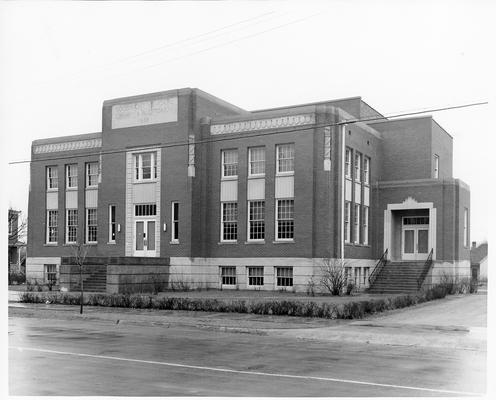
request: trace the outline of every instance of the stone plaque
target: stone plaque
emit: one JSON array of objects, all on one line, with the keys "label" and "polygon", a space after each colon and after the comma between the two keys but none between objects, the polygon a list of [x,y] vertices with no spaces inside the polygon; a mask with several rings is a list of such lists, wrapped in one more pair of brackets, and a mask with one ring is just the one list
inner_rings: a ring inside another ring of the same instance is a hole
[{"label": "stone plaque", "polygon": [[178,107],[178,99],[176,95],[172,97],[164,97],[151,100],[138,102],[134,103],[120,104],[112,106],[112,129],[131,127],[154,124],[173,122],[177,121]]}]

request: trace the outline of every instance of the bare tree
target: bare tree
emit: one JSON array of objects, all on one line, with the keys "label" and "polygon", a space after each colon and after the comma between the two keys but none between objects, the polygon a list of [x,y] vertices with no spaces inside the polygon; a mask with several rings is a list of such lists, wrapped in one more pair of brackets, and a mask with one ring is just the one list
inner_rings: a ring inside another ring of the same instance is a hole
[{"label": "bare tree", "polygon": [[75,262],[78,267],[79,274],[80,294],[80,314],[84,313],[83,312],[83,303],[84,295],[83,280],[84,264],[88,251],[88,245],[80,243],[71,245],[72,252]]},{"label": "bare tree", "polygon": [[346,285],[346,280],[345,267],[348,265],[345,261],[342,265],[341,260],[328,258],[322,261],[321,272],[321,277],[320,281],[321,285],[327,289],[332,295],[340,295]]}]

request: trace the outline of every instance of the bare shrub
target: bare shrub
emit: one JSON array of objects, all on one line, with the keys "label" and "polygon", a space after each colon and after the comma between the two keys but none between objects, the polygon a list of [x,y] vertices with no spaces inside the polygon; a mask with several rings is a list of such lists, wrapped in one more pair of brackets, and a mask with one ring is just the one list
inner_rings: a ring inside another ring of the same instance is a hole
[{"label": "bare shrub", "polygon": [[321,277],[320,282],[323,287],[333,295],[341,295],[346,284],[345,268],[349,265],[345,262],[343,263],[338,259],[329,259],[324,259],[321,268]]}]

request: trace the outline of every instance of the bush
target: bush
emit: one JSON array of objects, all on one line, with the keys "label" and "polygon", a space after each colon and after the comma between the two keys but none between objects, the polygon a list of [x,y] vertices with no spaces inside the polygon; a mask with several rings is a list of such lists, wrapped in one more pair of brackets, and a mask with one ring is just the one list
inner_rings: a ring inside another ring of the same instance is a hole
[{"label": "bush", "polygon": [[13,272],[9,272],[8,280],[8,284],[10,285],[17,284],[22,284],[26,282],[26,278],[25,274],[21,271],[11,271]]},{"label": "bush", "polygon": [[341,295],[346,284],[345,268],[347,264],[341,265],[340,260],[336,259],[325,259],[321,268],[321,278],[320,282],[322,286],[326,289],[333,295]]}]

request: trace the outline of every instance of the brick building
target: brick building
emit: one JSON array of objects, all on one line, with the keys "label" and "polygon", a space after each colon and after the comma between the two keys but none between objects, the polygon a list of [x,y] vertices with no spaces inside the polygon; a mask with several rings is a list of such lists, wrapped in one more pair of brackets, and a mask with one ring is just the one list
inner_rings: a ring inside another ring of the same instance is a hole
[{"label": "brick building", "polygon": [[429,116],[388,120],[358,97],[255,111],[246,111],[200,90],[189,88],[104,101],[102,132],[33,141],[32,148],[27,270],[27,279],[62,279],[70,270],[73,243],[82,242],[89,244],[88,265],[104,265],[106,291],[121,291],[124,284],[149,282],[149,271],[164,273],[166,283],[182,282],[205,287],[305,290],[310,278],[318,275],[324,259],[345,259],[347,276],[361,286],[367,286],[373,269],[386,250],[388,259],[398,271],[432,258],[434,264],[425,282],[434,282],[441,271],[462,277],[470,275],[469,188],[462,182],[452,177],[452,137]]}]

